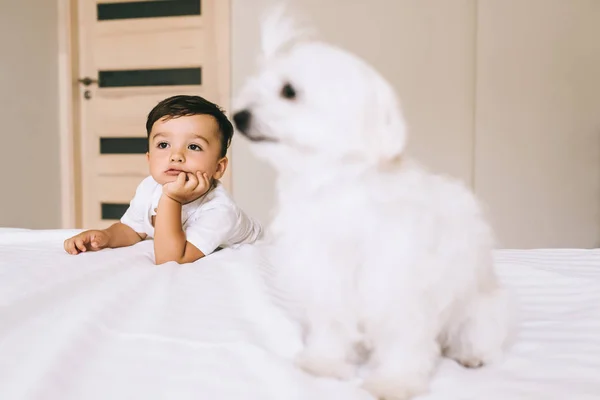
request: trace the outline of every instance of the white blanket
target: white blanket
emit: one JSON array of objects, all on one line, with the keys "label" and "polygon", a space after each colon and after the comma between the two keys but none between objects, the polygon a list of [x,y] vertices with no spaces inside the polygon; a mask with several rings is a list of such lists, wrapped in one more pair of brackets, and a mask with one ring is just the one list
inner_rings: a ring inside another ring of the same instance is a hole
[{"label": "white blanket", "polygon": [[[354,382],[318,379],[295,369],[289,360],[301,344],[298,329],[272,303],[272,293],[261,278],[270,270],[260,263],[252,247],[221,251],[193,264],[155,266],[152,262],[152,242],[146,241],[133,247],[72,256],[62,250],[62,241],[74,231],[0,230],[0,400],[187,399],[216,400],[373,399]],[[600,399],[600,250],[534,250],[497,252],[499,276],[521,297],[522,324],[518,340],[503,364],[493,367],[469,371],[445,359],[433,379],[431,392],[418,400]]]}]

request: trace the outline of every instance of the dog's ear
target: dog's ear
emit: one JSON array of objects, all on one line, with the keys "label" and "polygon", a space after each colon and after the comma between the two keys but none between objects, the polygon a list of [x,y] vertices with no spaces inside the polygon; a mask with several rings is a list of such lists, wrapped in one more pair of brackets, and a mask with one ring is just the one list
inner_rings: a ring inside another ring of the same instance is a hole
[{"label": "dog's ear", "polygon": [[370,158],[372,157],[371,161],[378,165],[383,166],[393,163],[400,159],[405,149],[407,140],[406,126],[397,97],[392,87],[381,77],[377,77],[376,82],[371,86],[373,95],[371,105],[371,114],[370,129],[365,130],[369,133]]},{"label": "dog's ear", "polygon": [[291,8],[287,1],[282,1],[267,10],[261,20],[261,40],[262,56],[263,60],[269,59],[278,53],[290,47],[295,43],[301,40],[310,38],[315,32],[314,28],[307,25],[301,27],[297,19],[291,17]]}]

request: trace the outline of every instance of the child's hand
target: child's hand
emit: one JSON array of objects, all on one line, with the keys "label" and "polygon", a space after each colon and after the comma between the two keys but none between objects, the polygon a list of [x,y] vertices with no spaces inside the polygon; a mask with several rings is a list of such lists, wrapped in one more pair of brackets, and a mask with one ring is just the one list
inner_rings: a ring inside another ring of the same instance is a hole
[{"label": "child's hand", "polygon": [[102,230],[88,230],[68,239],[64,243],[64,248],[67,253],[74,255],[78,254],[81,252],[92,251],[96,251],[107,247],[110,238],[107,232]]},{"label": "child's hand", "polygon": [[207,174],[198,171],[194,174],[181,172],[175,181],[167,183],[163,186],[163,193],[170,198],[178,202],[182,205],[196,200],[208,191],[210,187],[210,181]]}]

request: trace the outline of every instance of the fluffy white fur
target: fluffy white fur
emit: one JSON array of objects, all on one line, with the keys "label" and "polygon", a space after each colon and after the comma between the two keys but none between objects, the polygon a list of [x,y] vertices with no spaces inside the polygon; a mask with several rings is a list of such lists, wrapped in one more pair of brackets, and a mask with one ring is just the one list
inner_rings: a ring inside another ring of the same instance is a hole
[{"label": "fluffy white fur", "polygon": [[270,20],[263,31],[265,58],[260,72],[245,85],[237,97],[234,117],[238,130],[251,140],[254,151],[278,171],[278,208],[269,232],[272,242],[268,254],[278,272],[277,286],[297,303],[288,310],[303,324],[306,348],[296,358],[297,365],[317,375],[348,379],[355,376],[359,362],[365,366],[364,388],[380,399],[393,400],[407,399],[427,391],[428,381],[443,353],[468,367],[476,367],[501,357],[511,329],[509,299],[495,276],[492,256],[493,236],[476,199],[466,187],[451,179],[430,174],[405,154],[407,131],[394,93],[389,84],[372,68],[353,55],[322,42],[294,37],[289,18],[278,27],[276,18]]}]

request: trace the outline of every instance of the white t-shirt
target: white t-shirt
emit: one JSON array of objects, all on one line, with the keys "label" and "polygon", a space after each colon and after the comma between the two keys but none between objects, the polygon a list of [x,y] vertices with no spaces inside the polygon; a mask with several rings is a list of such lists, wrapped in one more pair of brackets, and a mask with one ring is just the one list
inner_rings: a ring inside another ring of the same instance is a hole
[{"label": "white t-shirt", "polygon": [[[259,223],[244,213],[233,201],[220,182],[217,181],[215,187],[198,199],[182,206],[182,228],[186,235],[186,239],[205,255],[212,253],[219,247],[235,247],[247,243],[252,243],[258,239],[262,233],[262,229]],[[155,211],[162,193],[162,186],[150,176],[142,181],[138,187],[129,207],[121,219],[121,223],[127,225],[139,233],[145,233],[150,238],[154,238],[154,228],[152,224],[152,216],[156,215]]]}]

